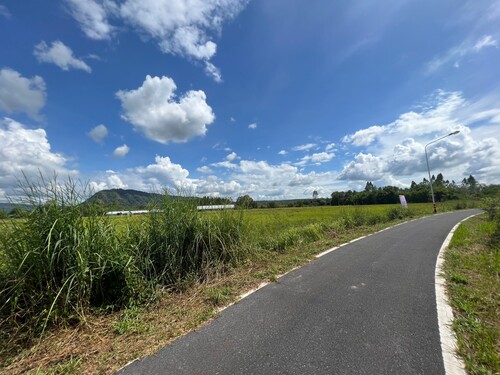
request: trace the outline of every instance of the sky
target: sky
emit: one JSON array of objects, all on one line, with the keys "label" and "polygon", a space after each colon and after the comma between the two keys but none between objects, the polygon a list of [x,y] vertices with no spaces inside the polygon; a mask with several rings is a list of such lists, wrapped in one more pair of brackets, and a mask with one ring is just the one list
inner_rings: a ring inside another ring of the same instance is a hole
[{"label": "sky", "polygon": [[333,191],[362,190],[368,180],[379,186],[408,187],[412,180],[420,182],[427,174],[424,146],[431,141],[457,130],[461,132],[428,146],[431,174],[443,173],[445,179],[459,181],[471,174],[482,184],[500,184],[500,1],[496,0],[382,0],[345,1],[329,0],[24,0],[0,0],[0,202],[16,195],[20,178],[57,175],[59,180],[70,177],[88,184],[94,191],[116,188],[156,191],[166,188],[171,192],[236,198],[247,193],[257,200],[311,198],[313,190],[327,198]]}]

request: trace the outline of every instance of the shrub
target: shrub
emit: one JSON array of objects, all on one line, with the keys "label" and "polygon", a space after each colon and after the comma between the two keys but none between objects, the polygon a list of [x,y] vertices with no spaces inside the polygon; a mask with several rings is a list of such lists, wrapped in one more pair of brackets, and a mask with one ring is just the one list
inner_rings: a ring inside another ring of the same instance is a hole
[{"label": "shrub", "polygon": [[500,202],[498,198],[495,198],[487,197],[481,200],[481,208],[485,211],[487,212],[489,221],[493,221],[497,217],[498,211],[500,207]]}]

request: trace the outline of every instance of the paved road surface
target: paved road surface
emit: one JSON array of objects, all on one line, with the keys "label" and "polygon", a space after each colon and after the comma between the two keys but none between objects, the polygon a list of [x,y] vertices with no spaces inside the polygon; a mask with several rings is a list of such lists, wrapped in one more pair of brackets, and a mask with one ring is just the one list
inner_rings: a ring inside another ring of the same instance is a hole
[{"label": "paved road surface", "polygon": [[154,355],[133,363],[123,370],[122,374],[349,374],[444,374],[437,319],[434,276],[437,254],[447,234],[455,224],[476,211],[463,211],[434,216],[407,223],[365,238],[334,251],[283,277],[222,312],[219,317],[207,326],[176,341]]}]

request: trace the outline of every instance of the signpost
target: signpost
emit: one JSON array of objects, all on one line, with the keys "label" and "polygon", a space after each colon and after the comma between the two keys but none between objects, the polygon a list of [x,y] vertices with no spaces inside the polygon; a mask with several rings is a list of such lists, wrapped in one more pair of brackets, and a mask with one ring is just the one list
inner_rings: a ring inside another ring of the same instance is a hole
[{"label": "signpost", "polygon": [[399,198],[402,208],[408,208],[407,202],[405,196],[403,195],[399,195]]}]

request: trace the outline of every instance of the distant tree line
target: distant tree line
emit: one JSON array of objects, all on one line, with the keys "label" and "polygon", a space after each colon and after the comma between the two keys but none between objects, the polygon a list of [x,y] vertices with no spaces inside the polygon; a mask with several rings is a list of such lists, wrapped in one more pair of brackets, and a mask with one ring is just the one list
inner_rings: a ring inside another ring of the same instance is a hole
[{"label": "distant tree line", "polygon": [[231,204],[233,203],[231,198],[229,197],[216,197],[205,196],[201,197],[197,197],[193,198],[197,205],[224,205]]},{"label": "distant tree line", "polygon": [[[255,201],[248,195],[240,196],[236,201],[236,206],[242,208],[267,208],[321,206],[330,205],[359,205],[382,204],[394,204],[399,203],[399,195],[404,195],[408,203],[421,203],[432,202],[431,193],[428,180],[425,178],[419,183],[412,181],[410,187],[404,188],[393,186],[376,187],[371,180],[367,182],[363,191],[336,191],[331,194],[330,198],[319,198],[316,190],[312,199],[301,199],[282,201]],[[445,180],[444,175],[440,173],[436,176],[431,177],[436,202],[452,200],[478,198],[500,194],[500,185],[486,185],[478,183],[475,177],[471,175],[458,183],[454,181]]]},{"label": "distant tree line", "polygon": [[[423,203],[432,201],[430,188],[428,180],[425,178],[419,183],[412,181],[409,188],[402,188],[393,186],[377,187],[369,180],[366,184],[364,190],[359,192],[350,190],[342,192],[336,191],[331,194],[331,205],[358,205],[381,204],[390,204],[399,203],[399,195],[405,195],[407,202],[412,203]],[[488,189],[496,190],[493,184],[491,187],[479,184],[472,175],[458,183],[454,181],[445,180],[443,174],[440,173],[436,176],[431,176],[435,199],[438,203],[439,202],[464,198],[478,197],[487,194]],[[498,191],[500,187],[496,187]]]}]

